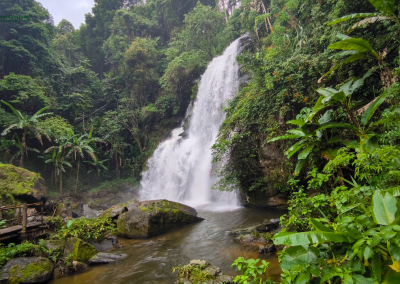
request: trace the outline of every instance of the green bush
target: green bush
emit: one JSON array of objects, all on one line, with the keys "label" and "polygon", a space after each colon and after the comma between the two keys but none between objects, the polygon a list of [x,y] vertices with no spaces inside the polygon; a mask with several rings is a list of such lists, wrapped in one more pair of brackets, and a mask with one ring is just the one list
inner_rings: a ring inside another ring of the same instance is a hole
[{"label": "green bush", "polygon": [[100,242],[105,239],[108,234],[112,234],[116,232],[116,226],[114,222],[109,218],[96,218],[88,219],[81,217],[73,220],[70,220],[67,224],[57,231],[54,238],[61,239],[66,239],[72,237],[76,237],[81,239],[87,242]]}]

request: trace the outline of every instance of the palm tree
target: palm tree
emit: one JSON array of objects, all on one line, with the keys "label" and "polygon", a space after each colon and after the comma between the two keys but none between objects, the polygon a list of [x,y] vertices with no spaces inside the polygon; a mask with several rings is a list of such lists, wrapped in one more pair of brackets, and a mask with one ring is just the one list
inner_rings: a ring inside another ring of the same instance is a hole
[{"label": "palm tree", "polygon": [[20,111],[16,110],[13,106],[6,102],[2,100],[1,102],[10,107],[19,122],[12,124],[5,129],[1,134],[3,136],[9,133],[11,129],[17,128],[23,130],[22,143],[22,152],[19,167],[23,168],[24,164],[24,157],[29,149],[26,144],[26,135],[28,131],[32,132],[43,146],[42,137],[43,134],[50,141],[50,137],[44,131],[37,126],[38,119],[45,116],[53,114],[54,113],[43,113],[48,107],[43,108],[30,117],[22,114]]},{"label": "palm tree", "polygon": [[72,167],[70,163],[66,161],[64,161],[64,157],[62,155],[62,149],[60,146],[59,151],[56,151],[56,149],[53,149],[53,152],[49,159],[45,160],[45,163],[51,163],[55,170],[55,174],[59,175],[60,177],[60,197],[62,194],[62,173],[65,172],[64,166]]},{"label": "palm tree", "polygon": [[[108,159],[102,160],[101,161],[97,159],[98,160],[90,161],[84,161],[90,164],[95,167],[95,170],[96,184],[98,183],[98,178],[99,174],[103,168],[106,172],[108,169],[103,163],[109,160]],[[90,173],[91,171],[87,172]]]},{"label": "palm tree", "polygon": [[[10,164],[14,164],[13,163],[14,158],[20,156],[24,154],[24,148],[22,143],[16,133],[11,140],[7,140],[3,137],[1,137],[1,142],[2,146],[6,148],[6,155],[11,156],[10,160],[9,161]],[[31,151],[39,153],[39,150],[38,150],[34,148],[26,147],[25,149],[26,153],[27,151]],[[11,155],[10,151],[11,149],[11,147],[15,147],[19,150],[13,155]]]},{"label": "palm tree", "polygon": [[74,158],[77,162],[78,160],[77,174],[75,188],[75,195],[77,192],[77,188],[79,176],[80,164],[80,160],[85,158],[84,157],[84,152],[86,152],[94,161],[98,161],[94,153],[93,149],[89,144],[96,141],[100,141],[96,138],[92,138],[92,132],[93,128],[92,127],[89,134],[84,134],[79,137],[78,138],[76,134],[70,138],[72,138],[70,142],[66,147],[70,147],[71,148],[66,157],[68,157],[72,154],[74,154]]}]

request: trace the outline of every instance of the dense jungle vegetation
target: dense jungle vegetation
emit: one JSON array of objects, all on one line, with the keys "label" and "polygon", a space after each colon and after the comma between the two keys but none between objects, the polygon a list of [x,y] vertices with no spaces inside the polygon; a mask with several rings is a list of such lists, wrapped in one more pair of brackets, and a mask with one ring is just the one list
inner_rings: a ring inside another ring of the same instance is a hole
[{"label": "dense jungle vegetation", "polygon": [[[279,195],[289,200],[289,213],[282,217],[283,230],[273,237],[275,245],[283,245],[285,249],[279,253],[283,283],[400,283],[400,159],[399,64],[400,0],[253,0],[235,1],[149,0],[145,1],[97,0],[91,14],[86,15],[86,23],[76,30],[66,19],[54,26],[50,14],[34,0],[0,1],[0,11],[10,14],[29,15],[31,22],[0,22],[0,96],[3,101],[0,116],[2,161],[40,172],[61,192],[85,192],[100,182],[117,178],[139,178],[147,159],[160,141],[181,120],[190,101],[195,99],[197,81],[211,59],[222,52],[232,40],[247,32],[252,34],[252,45],[238,57],[242,71],[251,77],[226,109],[226,118],[213,149],[215,161],[225,160],[218,187],[222,189],[237,187],[247,196]],[[235,278],[238,283],[271,283],[261,277],[268,265],[239,259],[234,263],[244,274]]]},{"label": "dense jungle vegetation", "polygon": [[239,29],[226,20],[236,4],[234,0],[220,8],[214,0],[167,1],[107,0],[98,0],[83,24],[76,30],[68,20],[63,20],[55,26],[49,12],[34,0],[6,0],[0,2],[0,12],[5,15],[29,16],[30,21],[20,22],[0,22],[0,97],[3,102],[0,109],[1,161],[39,172],[49,181],[53,191],[82,193],[95,187],[101,182],[117,179],[138,180],[147,160],[151,155],[160,140],[164,139],[171,129],[180,123],[190,102],[196,95],[196,82],[212,58],[221,53],[230,42],[240,34]]},{"label": "dense jungle vegetation", "polygon": [[[250,81],[228,105],[227,117],[221,130],[218,142],[214,146],[215,160],[228,159],[223,170],[224,176],[220,183],[221,187],[237,186],[249,194],[275,191],[289,198],[289,213],[280,219],[284,229],[273,237],[274,245],[284,245],[285,249],[279,253],[283,283],[400,283],[400,209],[398,205],[400,168],[399,127],[399,1],[390,0],[330,1],[271,1],[248,3],[244,8],[242,19],[255,17],[253,31],[257,32],[252,49],[238,58],[244,70],[252,75]],[[260,276],[268,265],[263,263],[258,266],[252,261],[238,259],[235,263],[244,274],[235,279],[240,283],[262,283]]]}]

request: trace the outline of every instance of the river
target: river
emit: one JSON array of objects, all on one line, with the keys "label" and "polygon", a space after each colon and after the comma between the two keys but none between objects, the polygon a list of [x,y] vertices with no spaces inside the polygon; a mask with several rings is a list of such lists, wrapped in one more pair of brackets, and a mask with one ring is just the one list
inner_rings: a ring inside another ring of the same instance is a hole
[{"label": "river", "polygon": [[272,254],[260,257],[257,247],[246,246],[234,242],[228,231],[248,227],[259,223],[266,219],[277,218],[284,212],[241,207],[231,211],[216,212],[207,210],[207,208],[198,208],[199,216],[204,217],[204,221],[186,226],[168,233],[144,240],[138,240],[118,239],[124,247],[109,252],[128,254],[128,258],[114,263],[104,265],[90,266],[88,271],[79,274],[53,280],[49,283],[56,284],[147,284],[153,283],[170,284],[177,280],[177,273],[173,274],[171,272],[173,266],[188,264],[191,259],[203,259],[208,261],[213,265],[220,267],[224,274],[235,275],[235,270],[230,266],[239,255],[247,258],[261,258],[269,261],[271,265],[266,274],[277,281],[281,272],[276,254]]}]

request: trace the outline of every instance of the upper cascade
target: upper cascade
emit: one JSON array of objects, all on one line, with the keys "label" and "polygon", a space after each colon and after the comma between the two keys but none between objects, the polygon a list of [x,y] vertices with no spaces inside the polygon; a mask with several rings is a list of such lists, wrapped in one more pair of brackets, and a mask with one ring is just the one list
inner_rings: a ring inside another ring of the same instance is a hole
[{"label": "upper cascade", "polygon": [[228,209],[238,207],[238,198],[236,192],[223,192],[212,189],[213,184],[219,180],[214,174],[215,165],[212,164],[212,146],[215,142],[221,125],[226,117],[223,108],[229,100],[233,98],[238,91],[239,85],[238,75],[239,67],[235,57],[240,52],[242,39],[249,37],[245,35],[232,43],[221,56],[214,58],[201,78],[198,93],[193,107],[189,107],[187,112],[188,126],[184,138],[180,135],[184,131],[183,127],[174,129],[171,133],[170,138],[160,144],[148,162],[148,170],[143,173],[143,178],[141,182],[140,200],[166,199],[183,203],[193,206],[198,206],[208,204],[213,204],[213,208]]}]

